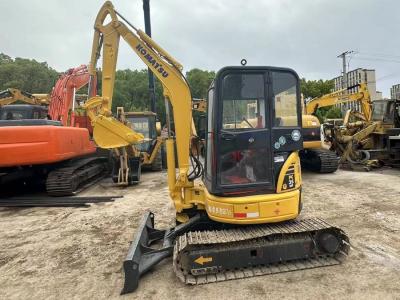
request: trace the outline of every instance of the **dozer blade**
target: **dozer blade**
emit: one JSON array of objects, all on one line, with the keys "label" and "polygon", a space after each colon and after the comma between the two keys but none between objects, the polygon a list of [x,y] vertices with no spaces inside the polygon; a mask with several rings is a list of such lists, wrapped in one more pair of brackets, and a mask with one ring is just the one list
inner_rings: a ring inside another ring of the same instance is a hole
[{"label": "dozer blade", "polygon": [[112,117],[100,116],[96,118],[94,125],[93,133],[94,139],[99,147],[107,149],[117,148],[126,146],[137,143],[143,140],[143,135],[134,131],[129,127]]},{"label": "dozer blade", "polygon": [[[151,212],[146,212],[135,234],[127,255],[123,264],[123,267],[125,274],[124,286],[121,294],[131,293],[137,289],[140,277],[165,258],[172,256],[174,247],[173,244],[177,236],[186,232],[201,219],[199,215],[198,215],[190,219],[187,223],[179,225],[174,228],[166,230],[158,230],[154,228],[154,214]],[[159,241],[162,245],[158,248],[150,248],[155,243]]]},{"label": "dozer blade", "polygon": [[139,278],[154,265],[161,261],[162,259],[172,255],[173,248],[172,244],[168,245],[159,250],[155,250],[150,247],[151,243],[161,240],[165,237],[166,230],[158,230],[154,229],[154,214],[148,211],[144,216],[138,228],[123,265],[125,276],[124,286],[121,294],[124,294],[132,292],[138,288]]}]

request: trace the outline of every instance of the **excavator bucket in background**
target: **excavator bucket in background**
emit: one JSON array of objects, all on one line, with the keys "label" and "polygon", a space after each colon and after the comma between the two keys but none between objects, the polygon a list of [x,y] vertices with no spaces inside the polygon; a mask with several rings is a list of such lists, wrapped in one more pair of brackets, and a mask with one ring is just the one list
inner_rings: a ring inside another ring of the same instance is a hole
[{"label": "excavator bucket in background", "polygon": [[128,146],[139,142],[143,140],[143,135],[134,131],[117,120],[114,117],[98,116],[94,125],[93,134],[94,139],[99,147],[107,149],[118,148]]}]

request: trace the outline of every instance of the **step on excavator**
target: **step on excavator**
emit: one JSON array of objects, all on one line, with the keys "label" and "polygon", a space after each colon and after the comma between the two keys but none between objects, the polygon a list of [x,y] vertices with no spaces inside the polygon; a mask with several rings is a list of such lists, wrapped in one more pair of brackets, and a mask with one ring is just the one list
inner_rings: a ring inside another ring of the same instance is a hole
[{"label": "step on excavator", "polygon": [[[302,146],[301,122],[302,118],[299,79],[295,71],[286,68],[259,66],[241,66],[225,67],[218,72],[208,91],[206,152],[204,169],[200,161],[194,157],[190,148],[192,121],[192,99],[189,86],[182,72],[182,65],[171,56],[142,31],[134,27],[115,10],[111,2],[106,2],[100,10],[95,22],[95,36],[106,31],[107,37],[117,41],[122,37],[139,57],[151,70],[162,84],[167,102],[171,104],[172,110],[167,109],[168,137],[166,141],[169,192],[176,211],[176,227],[163,230],[154,228],[155,215],[147,211],[138,227],[124,263],[125,281],[122,293],[133,292],[138,286],[139,278],[166,257],[173,257],[173,269],[182,282],[193,285],[340,264],[349,251],[349,238],[342,230],[318,218],[297,219],[301,210],[301,171],[298,153]],[[257,125],[244,127],[241,123],[246,120],[246,108],[249,103],[258,107]],[[285,110],[275,109],[278,101],[287,104]],[[170,123],[172,117],[175,125],[175,135],[171,136]],[[175,165],[175,148],[177,152],[177,169]],[[111,20],[105,24],[106,17]]]},{"label": "step on excavator", "polygon": [[[7,184],[19,182],[30,184],[45,183],[47,193],[52,196],[62,196],[71,195],[88,186],[108,171],[108,158],[101,157],[96,154],[96,146],[91,139],[87,128],[80,128],[71,120],[75,103],[75,92],[88,83],[89,79],[88,71],[86,65],[69,70],[61,75],[50,95],[32,95],[28,93],[20,93],[20,95],[11,95],[7,97],[7,93],[2,93],[4,97],[0,102],[6,105],[1,106],[2,116],[0,123],[0,183],[3,193]],[[7,105],[12,101],[21,100],[31,105]],[[50,108],[37,105],[44,100],[48,103],[50,98]]]}]

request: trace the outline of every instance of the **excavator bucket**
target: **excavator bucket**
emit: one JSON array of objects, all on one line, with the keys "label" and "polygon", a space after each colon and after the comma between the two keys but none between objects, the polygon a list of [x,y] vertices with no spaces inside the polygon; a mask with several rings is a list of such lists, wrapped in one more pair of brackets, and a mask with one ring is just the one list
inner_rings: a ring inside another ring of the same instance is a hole
[{"label": "excavator bucket", "polygon": [[134,131],[129,127],[123,124],[119,121],[113,118],[114,117],[99,116],[94,124],[93,135],[94,139],[99,147],[109,149],[122,147],[134,144],[139,142],[143,140],[143,135]]}]

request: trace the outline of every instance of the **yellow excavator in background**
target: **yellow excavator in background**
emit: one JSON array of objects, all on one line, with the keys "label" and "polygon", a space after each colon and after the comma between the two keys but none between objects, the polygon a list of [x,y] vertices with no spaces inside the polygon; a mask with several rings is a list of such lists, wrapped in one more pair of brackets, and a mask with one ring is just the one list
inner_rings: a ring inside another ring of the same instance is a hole
[{"label": "yellow excavator in background", "polygon": [[[0,92],[0,120],[8,120],[31,119],[44,119],[47,117],[48,111],[47,105],[50,103],[50,95],[46,94],[33,94],[13,88],[10,88]],[[12,104],[18,101],[26,103],[27,104]]]},{"label": "yellow excavator in background", "polygon": [[[140,277],[164,258],[172,256],[175,274],[186,284],[201,284],[266,274],[340,264],[349,249],[349,240],[343,231],[319,219],[295,220],[301,211],[301,173],[298,152],[302,147],[301,122],[301,104],[298,75],[292,69],[272,67],[247,67],[242,60],[242,66],[226,67],[219,71],[208,91],[206,154],[204,167],[192,153],[190,145],[192,122],[192,99],[189,86],[182,72],[182,65],[171,56],[142,31],[134,27],[115,10],[111,2],[106,2],[100,10],[95,23],[95,41],[103,40],[105,47],[116,48],[121,36],[137,55],[150,69],[162,84],[166,100],[168,135],[166,142],[169,192],[176,211],[177,226],[166,230],[154,229],[154,213],[147,212],[139,226],[124,263],[125,283],[122,293],[131,292],[137,288]],[[246,120],[246,108],[249,103],[258,106],[257,126],[242,127],[241,123]],[[94,121],[94,129],[100,136],[113,121],[100,119],[100,123]],[[278,100],[292,109],[279,111],[274,109]],[[171,117],[175,126],[175,136],[171,135]],[[151,248],[152,244],[157,241],[161,242],[161,248]],[[113,139],[115,145],[123,145],[125,138],[120,136],[121,144]],[[175,165],[175,148],[177,152],[177,169]],[[103,114],[102,118],[111,118],[110,114]],[[107,132],[103,142],[107,143]],[[101,99],[107,103],[109,99]]]},{"label": "yellow excavator in background", "polygon": [[[372,113],[372,103],[369,91],[367,86],[364,82],[360,84],[327,94],[320,97],[314,98],[309,101],[305,103],[305,115],[315,115],[318,108],[333,106],[347,103],[351,102],[355,102],[359,104],[361,109],[361,114],[355,114],[358,118],[366,120],[370,120]],[[348,93],[347,91],[356,87],[358,87],[358,91],[354,93]]]},{"label": "yellow excavator in background", "polygon": [[338,122],[334,120],[323,123],[323,130],[326,141],[330,144],[330,149],[338,154],[340,158],[339,163],[351,168],[361,167],[366,170],[383,165],[400,166],[400,115],[399,111],[400,103],[398,100],[390,99],[371,101],[369,93],[366,84],[360,84],[357,93],[345,95],[335,93],[323,97],[319,100],[309,102],[308,112],[315,111],[316,107],[321,107],[343,103],[354,102],[358,104],[361,111],[357,111],[348,109],[343,119]]},{"label": "yellow excavator in background", "polygon": [[164,141],[161,135],[161,122],[157,120],[157,114],[151,111],[131,112],[125,112],[123,107],[117,107],[117,119],[121,121],[126,125],[133,129],[134,131],[143,135],[143,140],[133,146],[140,152],[141,166],[146,169],[153,171],[160,171],[166,166],[165,155],[165,150],[163,146]]},{"label": "yellow excavator in background", "polygon": [[[329,126],[323,125],[322,127],[319,120],[315,115],[318,108],[328,107],[346,103],[354,102],[360,104],[361,112],[350,110],[347,111],[343,121],[346,123],[351,119],[364,120],[369,120],[371,117],[371,100],[366,84],[359,84],[357,93],[347,93],[348,89],[344,89],[321,96],[304,103],[303,124],[303,141],[304,149],[300,151],[300,155],[302,166],[310,170],[322,173],[328,173],[335,172],[339,166],[340,158],[334,150],[328,150],[329,146],[324,146],[326,134],[330,135],[330,132],[324,132]],[[321,136],[321,129],[324,134]]]},{"label": "yellow excavator in background", "polygon": [[48,94],[33,94],[13,88],[9,88],[5,90],[0,92],[0,106],[9,105],[18,101],[21,101],[28,104],[35,105],[48,105],[50,102],[50,95]]}]

